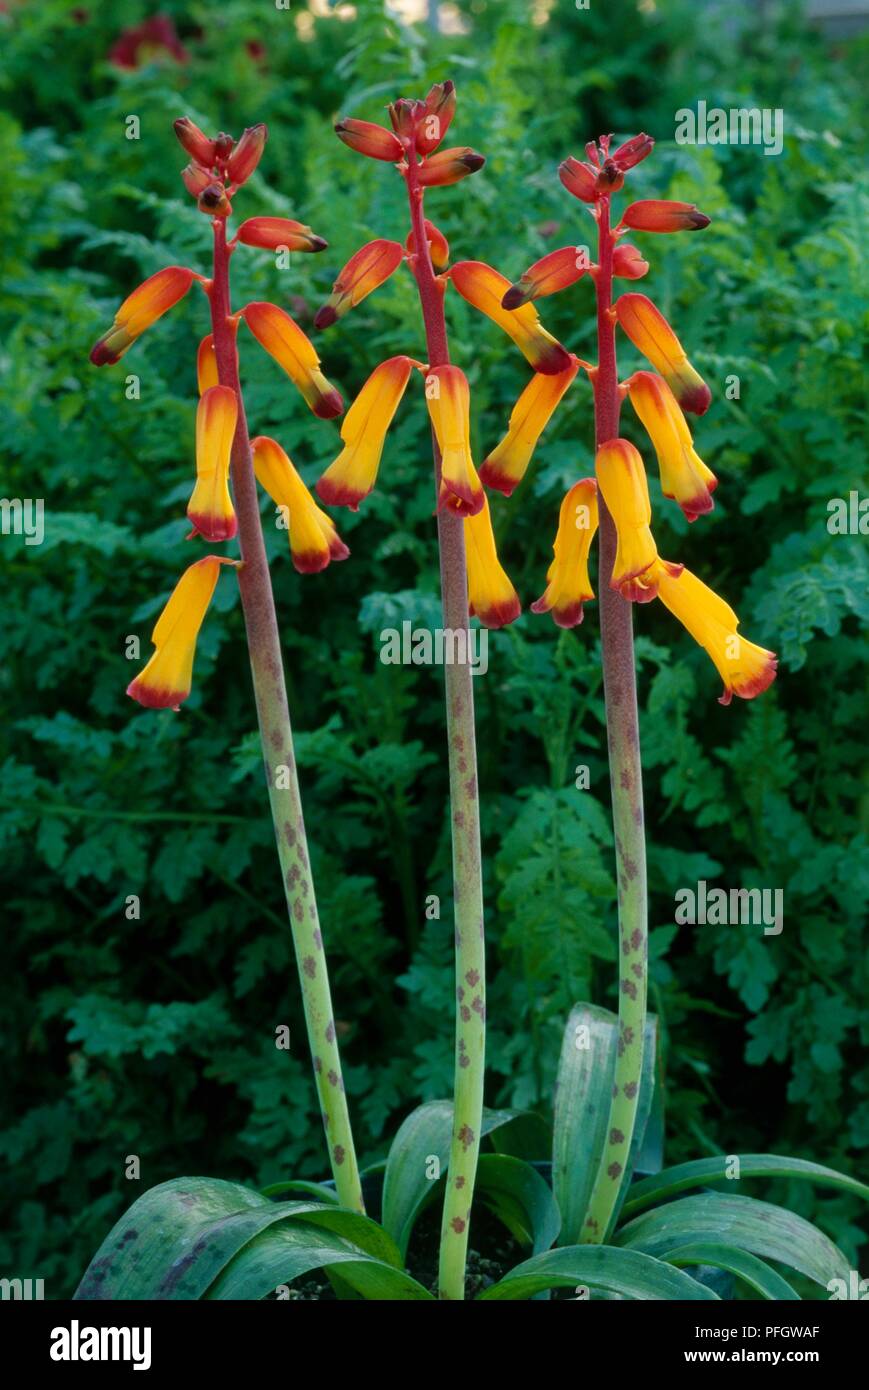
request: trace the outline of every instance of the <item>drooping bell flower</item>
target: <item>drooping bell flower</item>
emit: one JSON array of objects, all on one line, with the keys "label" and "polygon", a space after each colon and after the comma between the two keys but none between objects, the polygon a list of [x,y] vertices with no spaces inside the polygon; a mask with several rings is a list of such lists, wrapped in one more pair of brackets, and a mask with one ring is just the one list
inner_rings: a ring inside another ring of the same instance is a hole
[{"label": "drooping bell flower", "polygon": [[655,199],[637,201],[629,206],[622,214],[621,225],[636,230],[659,233],[672,233],[685,230],[694,231],[702,229],[709,225],[711,219],[702,213],[691,203]]},{"label": "drooping bell flower", "polygon": [[683,410],[702,416],[711,404],[711,393],[707,385],[691,365],[678,338],[662,314],[646,296],[638,293],[628,293],[620,296],[614,306],[618,322],[631,341],[665,379]]},{"label": "drooping bell flower", "polygon": [[485,498],[481,510],[464,518],[468,588],[469,614],[478,617],[485,627],[496,629],[503,627],[516,619],[521,614],[521,605],[515,589],[498,558],[488,502]]},{"label": "drooping bell flower", "polygon": [[170,266],[149,277],[130,294],[116,313],[112,327],[106,335],[97,341],[90,353],[90,361],[97,366],[112,365],[118,361],[141,334],[186,295],[194,279],[202,279],[189,269],[179,266]]},{"label": "drooping bell flower", "polygon": [[441,151],[425,159],[418,169],[418,182],[422,188],[449,186],[480,170],[485,165],[485,157],[470,147],[459,147]]},{"label": "drooping bell flower", "polygon": [[591,164],[569,157],[560,164],[558,171],[559,178],[563,185],[572,195],[585,202],[592,203],[601,195],[597,183],[598,170]]},{"label": "drooping bell flower", "polygon": [[208,334],[201,340],[197,353],[197,378],[198,390],[201,397],[209,389],[219,384],[219,375],[214,345],[213,334]]},{"label": "drooping bell flower", "polygon": [[735,613],[725,601],[688,570],[659,561],[652,577],[657,586],[658,597],[679,620],[698,644],[705,649],[715,665],[724,683],[724,692],[719,698],[720,704],[729,705],[734,694],[745,699],[750,699],[767,689],[776,677],[777,659],[775,654],[739,636],[737,630],[739,621]]},{"label": "drooping bell flower", "polygon": [[665,496],[677,501],[689,522],[713,509],[712,493],[717,485],[717,479],[698,456],[694,448],[692,436],[682,411],[665,380],[650,372],[642,371],[634,374],[628,382],[629,397],[652,442],[658,458],[662,490]]},{"label": "drooping bell flower", "polygon": [[[446,269],[449,262],[449,245],[445,236],[431,221],[425,218],[425,229],[432,266],[436,273],[441,273]],[[416,250],[414,233],[412,228],[406,240],[405,245],[408,256],[415,256]]]},{"label": "drooping bell flower", "polygon": [[536,372],[517,400],[510,417],[508,432],[491,453],[486,457],[480,470],[481,481],[509,497],[524,476],[540,436],[560,401],[576,376],[579,366],[578,359],[572,358],[569,367],[563,372],[553,376]]},{"label": "drooping bell flower", "polygon": [[237,521],[228,487],[230,456],[237,422],[238,406],[236,394],[230,387],[215,385],[204,391],[198,404],[196,423],[196,483],[186,512],[194,528],[194,532],[212,543],[233,538],[237,531]]},{"label": "drooping bell flower", "polygon": [[367,244],[354,254],[338,275],[327,303],[317,312],[314,321],[315,328],[324,329],[333,324],[380,286],[392,275],[404,257],[404,249],[400,243],[385,239],[377,239]]},{"label": "drooping bell flower", "polygon": [[520,349],[535,371],[553,375],[566,371],[571,364],[571,356],[562,345],[545,330],[533,304],[525,304],[515,310],[507,310],[502,307],[503,298],[510,287],[510,282],[491,266],[479,261],[462,261],[453,266],[449,273],[450,280],[463,298],[501,327]]},{"label": "drooping bell flower", "polygon": [[398,162],[404,157],[404,150],[399,140],[393,132],[375,123],[345,117],[333,127],[340,139],[351,148],[367,156],[387,162]]},{"label": "drooping bell flower", "polygon": [[453,364],[430,368],[426,376],[425,387],[427,405],[441,455],[441,479],[439,507],[446,507],[462,515],[477,515],[484,507],[485,495],[471,456],[470,441],[470,395],[468,382],[462,370]]},{"label": "drooping bell flower", "polygon": [[197,637],[213,594],[222,564],[237,564],[226,557],[208,555],[189,566],[178,582],[152,632],[151,640],[156,650],[142,671],[129,685],[126,694],[146,707],[177,709],[190,693]]},{"label": "drooping bell flower", "polygon": [[268,134],[267,125],[260,123],[252,127],[246,128],[225,164],[228,181],[237,186],[241,185],[249,179],[255,170],[260,160]]},{"label": "drooping bell flower", "polygon": [[329,246],[327,241],[313,233],[310,227],[291,219],[276,217],[265,216],[248,219],[240,225],[236,234],[238,240],[243,244],[263,249],[276,250],[284,248],[290,251],[319,252]]},{"label": "drooping bell flower", "polygon": [[535,263],[507,290],[502,300],[502,308],[509,310],[514,310],[524,304],[553,294],[575,283],[590,269],[590,261],[584,248],[569,246],[549,253]]},{"label": "drooping bell flower", "polygon": [[380,364],[371,374],[348,411],[341,428],[340,436],[345,448],[316,484],[316,491],[321,500],[330,505],[345,505],[355,512],[374,486],[382,454],[386,434],[405,391],[411,372],[414,368],[423,369],[421,364],[406,356],[396,356]]},{"label": "drooping bell flower", "polygon": [[445,136],[453,118],[456,107],[456,96],[455,85],[450,79],[442,83],[435,84],[430,90],[424,102],[424,108],[416,124],[415,144],[417,152],[424,156],[432,154]]},{"label": "drooping bell flower", "polygon": [[595,467],[597,483],[617,529],[617,550],[610,585],[626,599],[643,603],[655,597],[656,589],[652,580],[647,577],[657,557],[657,550],[651,530],[651,507],[646,476],[642,458],[634,446],[627,440],[615,439],[601,446],[596,454]]},{"label": "drooping bell flower", "polygon": [[620,243],[614,248],[613,257],[613,272],[614,276],[631,280],[641,278],[647,274],[649,267],[649,263],[645,261],[637,248],[627,243]]},{"label": "drooping bell flower", "polygon": [[260,484],[283,514],[288,530],[292,561],[299,573],[314,573],[323,570],[332,560],[339,561],[347,558],[350,550],[340,539],[332,519],[319,507],[286,453],[275,440],[265,436],[257,436],[251,443],[255,475]]},{"label": "drooping bell flower", "polygon": [[592,477],[576,482],[567,492],[561,505],[557,532],[553,547],[554,557],[547,571],[547,586],[543,595],[530,606],[536,614],[551,612],[557,626],[568,628],[578,625],[583,621],[583,602],[595,598],[588,571],[589,551],[598,527],[597,485]]},{"label": "drooping bell flower", "polygon": [[247,305],[241,313],[249,328],[261,345],[278,363],[292,380],[315,415],[323,419],[335,418],[343,409],[343,401],[340,394],[327,380],[320,370],[320,360],[312,343],[289,315],[279,307],[267,302],[255,302]]}]

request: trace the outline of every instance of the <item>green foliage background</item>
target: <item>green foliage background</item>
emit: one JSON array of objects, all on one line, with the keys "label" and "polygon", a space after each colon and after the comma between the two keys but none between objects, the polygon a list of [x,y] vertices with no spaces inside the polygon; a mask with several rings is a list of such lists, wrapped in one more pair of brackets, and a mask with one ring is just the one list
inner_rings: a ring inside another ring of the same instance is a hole
[{"label": "green foliage background", "polygon": [[[715,404],[696,428],[699,451],[721,478],[714,515],[690,528],[654,494],[660,552],[686,562],[736,606],[746,634],[781,654],[780,680],[762,700],[720,709],[714,669],[658,604],[637,612],[651,870],[653,999],[664,1033],[668,1160],[754,1148],[797,1153],[858,1174],[869,1136],[865,936],[867,781],[865,710],[866,538],[828,535],[826,501],[859,487],[865,413],[859,343],[867,307],[858,290],[867,205],[858,79],[866,42],[830,48],[787,9],[681,4],[460,3],[467,34],[401,30],[374,0],[317,19],[252,0],[215,5],[165,0],[190,55],[122,72],[106,61],[117,33],[149,12],[133,0],[98,7],[46,0],[0,14],[0,196],[3,494],[46,499],[45,544],[3,535],[2,891],[5,908],[2,1273],[45,1277],[48,1296],[66,1296],[111,1222],[143,1187],[124,1178],[125,1156],[140,1155],[144,1186],[184,1172],[262,1182],[323,1174],[324,1156],[257,747],[242,626],[234,585],[225,577],[200,642],[193,696],[180,715],[146,713],[125,700],[127,635],[143,640],[190,552],[183,515],[191,481],[196,345],[206,326],[203,297],[191,295],[113,370],[92,370],[86,353],[130,288],[166,263],[207,264],[209,229],[182,190],[171,120],[187,112],[209,131],[268,121],[267,153],[237,210],[298,216],[330,240],[330,250],[278,272],[266,252],[235,256],[236,302],[273,296],[307,324],[348,255],[373,235],[405,237],[403,192],[391,168],[354,157],[330,131],[338,112],[379,120],[386,100],[452,75],[460,88],[454,136],[488,155],[483,173],[427,200],[458,258],[484,258],[513,278],[547,249],[590,237],[591,224],[555,179],[556,162],[602,130],[654,133],[659,145],[631,182],[633,195],[689,198],[714,218],[702,237],[639,238],[653,264],[647,286],[713,387]],[[353,558],[312,578],[291,570],[284,534],[267,525],[313,854],[353,1110],[365,1158],[380,1156],[401,1117],[420,1099],[449,1094],[452,1063],[451,905],[440,672],[378,662],[378,632],[405,619],[437,621],[437,571],[426,410],[410,391],[387,444],[378,489],[358,514],[337,517]],[[476,683],[491,963],[489,1104],[547,1107],[564,1017],[577,998],[614,1003],[614,902],[596,610],[571,634],[526,611],[542,590],[562,490],[592,467],[590,390],[579,381],[551,424],[521,491],[492,505],[501,553],[527,608],[518,624],[490,640],[490,672]],[[327,372],[350,400],[382,357],[425,350],[411,281],[404,271],[321,340]],[[454,357],[471,377],[475,456],[498,440],[528,370],[504,337],[450,296]],[[245,337],[241,365],[253,429],[279,436],[309,481],[337,454],[337,428],[314,419],[275,366]],[[699,880],[785,890],[785,929],[675,927],[674,892]],[[785,151],[674,145],[674,112],[703,98],[711,106],[783,107]],[[546,325],[580,354],[592,353],[591,291],[583,283],[543,307]],[[852,1199],[797,1190],[783,1195],[854,1253],[860,1240]],[[293,1051],[275,1052],[274,1027],[290,1023]],[[427,894],[441,895],[441,921],[424,920]],[[591,767],[591,791],[574,790],[576,764]],[[141,401],[125,400],[126,373],[140,375]],[[141,920],[125,919],[127,895],[141,897]],[[740,377],[740,399],[724,400],[727,375]],[[127,115],[140,117],[140,139],[125,139]]]}]

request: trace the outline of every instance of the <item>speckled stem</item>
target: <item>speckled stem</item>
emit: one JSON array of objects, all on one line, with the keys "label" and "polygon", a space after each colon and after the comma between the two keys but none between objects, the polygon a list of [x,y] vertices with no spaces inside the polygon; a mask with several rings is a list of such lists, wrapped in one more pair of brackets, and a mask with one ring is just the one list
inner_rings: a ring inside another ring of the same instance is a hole
[{"label": "speckled stem", "polygon": [[[619,1040],[606,1143],[580,1237],[587,1244],[605,1241],[612,1225],[621,1182],[635,1126],[643,1058],[648,972],[646,866],[642,783],[631,603],[610,587],[617,545],[616,527],[599,492],[600,536],[599,559],[599,592],[603,666],[618,889],[619,952]],[[609,196],[600,200],[598,272],[596,278],[598,340],[599,356],[595,387],[596,445],[600,445],[618,436],[620,406],[613,318],[611,314],[614,239],[611,234]]]},{"label": "speckled stem", "polygon": [[231,456],[231,472],[242,562],[238,573],[269,796],[302,993],[307,1031],[332,1171],[341,1204],[356,1210],[365,1210],[344,1088],[325,956],[309,862],[275,608],[263,536],[247,423],[239,381],[234,322],[230,320],[229,259],[224,220],[214,219],[214,273],[209,292],[219,382],[234,389],[238,402],[238,420]]},{"label": "speckled stem", "polygon": [[[457,1008],[456,1015],[453,1126],[442,1221],[439,1268],[439,1298],[446,1300],[463,1300],[470,1216],[480,1144],[485,1064],[485,948],[473,685],[470,664],[466,662],[445,665],[445,684],[453,860]],[[416,254],[411,266],[416,278],[425,327],[429,366],[440,366],[450,361],[443,305],[445,284],[434,276],[424,227],[423,190],[418,184],[416,158],[410,151],[407,182]],[[438,512],[438,530],[444,628],[456,631],[469,627],[467,583],[463,519],[447,510]],[[440,484],[440,454],[433,434],[436,497]]]}]

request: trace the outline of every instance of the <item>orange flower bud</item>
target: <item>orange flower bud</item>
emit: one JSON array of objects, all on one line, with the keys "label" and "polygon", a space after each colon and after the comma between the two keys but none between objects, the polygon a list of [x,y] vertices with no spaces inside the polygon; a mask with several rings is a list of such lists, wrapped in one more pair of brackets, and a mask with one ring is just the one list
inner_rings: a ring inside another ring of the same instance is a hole
[{"label": "orange flower bud", "polygon": [[711,404],[711,393],[707,385],[690,364],[680,342],[662,314],[646,296],[636,293],[628,293],[620,296],[614,307],[618,322],[631,341],[665,379],[683,410],[702,416]]},{"label": "orange flower bud", "polygon": [[212,217],[228,217],[232,210],[230,202],[223,184],[218,182],[211,182],[200,194],[198,200],[198,207],[200,211]]},{"label": "orange flower bud", "polygon": [[214,344],[213,335],[209,334],[201,340],[197,353],[197,378],[198,388],[200,397],[209,389],[219,384],[219,376]]},{"label": "orange flower bud", "polygon": [[345,118],[337,123],[334,128],[340,139],[353,149],[367,156],[389,162],[396,162],[404,158],[404,149],[395,134],[378,124],[349,118]]},{"label": "orange flower bud", "polygon": [[197,636],[213,594],[222,564],[237,564],[227,558],[208,555],[189,566],[178,582],[152,632],[151,640],[156,649],[143,671],[128,685],[126,693],[142,705],[153,708],[178,708],[190,693]]},{"label": "orange flower bud", "polygon": [[591,267],[587,252],[584,248],[570,246],[549,253],[532,265],[507,291],[502,300],[502,308],[513,310],[528,302],[553,294],[575,283]]},{"label": "orange flower bud", "polygon": [[480,512],[464,517],[469,614],[477,617],[484,626],[494,629],[501,628],[518,618],[521,612],[521,604],[515,589],[498,558],[488,502],[485,498]]},{"label": "orange flower bud", "polygon": [[602,193],[610,193],[620,190],[624,183],[624,174],[611,158],[606,158],[596,178],[596,187]]},{"label": "orange flower bud", "polygon": [[231,154],[226,165],[227,177],[230,182],[238,186],[247,181],[255,170],[260,160],[268,134],[267,125],[260,123],[252,127],[246,129]]},{"label": "orange flower bud", "polygon": [[536,310],[532,304],[525,304],[513,312],[502,308],[502,301],[510,286],[506,278],[487,264],[477,261],[464,261],[453,266],[450,272],[450,280],[462,297],[500,326],[516,344],[536,371],[549,375],[566,371],[571,364],[571,357],[560,343],[543,328]]},{"label": "orange flower bud", "polygon": [[622,215],[622,225],[635,230],[662,233],[669,233],[687,230],[701,230],[710,224],[710,218],[703,214],[692,204],[669,200],[652,200],[639,201],[629,205]]},{"label": "orange flower bud", "polygon": [[408,140],[414,137],[417,122],[425,111],[425,103],[418,100],[402,98],[391,104],[388,108],[393,128],[398,136]]},{"label": "orange flower bud", "polygon": [[236,393],[229,387],[217,385],[205,390],[198,403],[196,423],[196,483],[186,512],[194,527],[194,532],[210,542],[220,542],[234,537],[237,531],[237,522],[228,487],[230,457],[237,422],[238,408]]},{"label": "orange flower bud", "polygon": [[111,365],[118,361],[141,333],[186,295],[194,278],[194,271],[180,266],[170,266],[149,277],[130,294],[120,307],[109,332],[95,344],[90,354],[90,361],[96,366]]},{"label": "orange flower bud", "polygon": [[291,251],[320,252],[328,246],[327,241],[313,233],[310,227],[297,221],[279,217],[264,216],[248,219],[239,226],[237,233],[238,240],[244,244],[264,249],[274,250],[285,248]]},{"label": "orange flower bud", "polygon": [[422,187],[446,186],[457,182],[482,168],[486,158],[469,147],[457,147],[441,151],[429,157],[419,166],[418,175],[419,182]]},{"label": "orange flower bud", "polygon": [[717,479],[695,452],[691,434],[680,407],[666,382],[651,372],[642,371],[634,374],[628,383],[631,403],[650,437],[658,458],[662,490],[665,496],[678,502],[689,522],[713,509],[712,491],[717,487]]},{"label": "orange flower bud", "polygon": [[213,177],[208,170],[194,163],[189,163],[181,173],[182,180],[190,194],[197,199],[213,181]]},{"label": "orange flower bud", "polygon": [[289,315],[277,306],[266,302],[255,302],[246,306],[242,314],[250,330],[264,348],[278,363],[294,382],[315,415],[323,419],[335,418],[343,409],[343,402],[339,392],[331,386],[320,370],[320,360],[312,343]]},{"label": "orange flower bud", "polygon": [[276,441],[268,437],[260,436],[251,441],[254,468],[257,479],[281,511],[288,529],[292,560],[299,573],[317,573],[334,561],[346,559],[350,550],[340,539],[332,519],[320,509],[286,453]]},{"label": "orange flower bud", "polygon": [[456,105],[456,95],[454,83],[449,81],[433,85],[425,100],[424,111],[417,123],[416,136],[416,149],[423,156],[430,155],[437,147],[445,136],[455,113]]},{"label": "orange flower bud", "polygon": [[441,480],[439,507],[446,507],[463,515],[475,515],[483,509],[485,496],[471,456],[469,408],[470,400],[469,385],[463,372],[453,364],[430,368],[425,381],[426,400],[441,456]]},{"label": "orange flower bud", "polygon": [[[449,245],[446,238],[434,224],[425,218],[425,230],[433,269],[440,274],[445,270],[449,261]],[[405,246],[409,256],[415,254],[415,240],[413,230],[411,230],[406,240]]]},{"label": "orange flower bud", "polygon": [[576,626],[583,621],[583,602],[595,598],[588,571],[589,552],[598,524],[597,486],[593,478],[579,480],[568,490],[561,504],[557,533],[553,547],[554,557],[547,571],[547,587],[542,597],[531,605],[532,613],[551,612],[556,625],[565,628]]},{"label": "orange flower bud", "polygon": [[404,249],[400,243],[384,239],[377,239],[362,247],[343,268],[333,285],[332,293],[327,302],[317,313],[314,320],[314,327],[324,329],[335,322],[364,299],[391,276],[404,257]]},{"label": "orange flower bud", "polygon": [[331,505],[345,505],[354,511],[358,510],[359,503],[369,494],[375,483],[387,432],[404,393],[412,369],[422,365],[405,356],[396,356],[382,363],[373,371],[348,411],[341,428],[340,436],[345,447],[315,486],[320,499]]},{"label": "orange flower bud", "polygon": [[610,586],[621,593],[624,598],[639,602],[646,602],[654,598],[657,591],[655,584],[646,580],[647,573],[657,558],[657,549],[650,529],[651,508],[645,471],[641,456],[633,445],[624,439],[615,439],[601,446],[596,454],[595,467],[598,486],[617,529],[617,551]]},{"label": "orange flower bud", "polygon": [[212,169],[216,162],[217,155],[215,141],[208,139],[190,118],[185,117],[174,122],[174,131],[179,142],[195,163],[208,170]]},{"label": "orange flower bud", "polygon": [[578,371],[579,363],[574,357],[565,371],[556,375],[536,373],[521,394],[510,416],[508,433],[486,458],[480,470],[481,479],[487,486],[497,489],[509,497],[524,476],[536,445],[542,432]]},{"label": "orange flower bud", "polygon": [[631,280],[643,277],[648,272],[649,263],[643,259],[638,249],[627,243],[620,243],[615,247],[613,255],[613,272],[614,276]]},{"label": "orange flower bud", "polygon": [[558,172],[560,180],[564,186],[572,195],[585,202],[592,203],[599,197],[599,190],[597,184],[598,171],[590,164],[568,157],[559,167]]},{"label": "orange flower bud", "polygon": [[613,163],[622,171],[626,171],[633,167],[647,157],[651,152],[655,143],[654,139],[644,133],[640,133],[617,148],[611,156]]}]

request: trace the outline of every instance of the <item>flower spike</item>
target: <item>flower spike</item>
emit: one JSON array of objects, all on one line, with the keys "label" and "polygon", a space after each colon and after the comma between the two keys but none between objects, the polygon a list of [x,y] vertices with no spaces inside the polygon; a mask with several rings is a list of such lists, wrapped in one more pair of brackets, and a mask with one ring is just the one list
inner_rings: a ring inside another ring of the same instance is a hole
[{"label": "flower spike", "polygon": [[553,375],[566,371],[571,364],[571,356],[557,340],[545,330],[533,305],[526,304],[514,311],[505,310],[502,306],[504,295],[510,288],[510,282],[491,266],[479,261],[462,261],[453,266],[449,273],[451,282],[465,300],[495,322],[515,342],[535,371]]},{"label": "flower spike", "polygon": [[481,481],[509,497],[524,476],[540,436],[559,403],[576,376],[579,366],[578,360],[574,357],[565,371],[556,375],[535,374],[518,399],[511,414],[507,434],[486,458],[480,470]]},{"label": "flower spike", "polygon": [[153,708],[171,708],[177,710],[190,693],[196,641],[217,582],[221,565],[238,563],[222,556],[206,556],[190,566],[180,578],[152,632],[151,640],[156,650],[145,667],[127,688],[127,694],[142,705]]},{"label": "flower spike", "polygon": [[556,625],[566,629],[583,622],[583,602],[595,598],[588,571],[589,552],[599,521],[596,483],[592,477],[577,481],[568,491],[561,504],[557,533],[553,547],[554,557],[547,571],[547,587],[542,597],[531,605],[532,613],[551,612]]},{"label": "flower spike", "polygon": [[693,440],[682,410],[665,381],[651,372],[642,371],[634,374],[628,382],[630,401],[653,443],[658,458],[662,490],[665,496],[678,502],[689,522],[712,510],[714,505],[711,494],[717,486],[717,479],[698,456],[693,446]]},{"label": "flower spike", "polygon": [[90,353],[90,360],[95,366],[114,365],[142,333],[186,295],[195,277],[193,270],[179,266],[170,266],[149,277],[130,294],[117,311],[112,327],[107,334],[96,343]]},{"label": "flower spike", "polygon": [[237,521],[230,496],[228,484],[230,457],[237,422],[238,404],[235,392],[229,387],[215,385],[206,390],[201,396],[197,410],[196,429],[196,460],[197,480],[186,512],[194,527],[194,533],[213,543],[231,539],[237,533]]},{"label": "flower spike", "polygon": [[328,242],[313,233],[310,227],[291,219],[278,217],[263,216],[248,219],[239,226],[236,238],[243,244],[264,249],[275,250],[285,247],[290,251],[313,252],[320,252],[328,246]]},{"label": "flower spike", "polygon": [[469,385],[463,372],[453,364],[429,368],[425,381],[426,401],[441,455],[441,481],[439,505],[464,515],[476,515],[484,508],[485,496],[471,456],[469,408],[470,402]]},{"label": "flower spike", "polygon": [[484,626],[495,629],[505,626],[518,618],[521,612],[521,604],[515,589],[498,558],[488,501],[484,498],[483,508],[474,515],[465,515],[464,523],[469,602],[469,614],[477,617]]},{"label": "flower spike", "polygon": [[657,557],[657,549],[650,529],[651,508],[645,471],[641,456],[633,445],[624,439],[616,439],[601,446],[596,455],[595,468],[598,486],[617,529],[617,550],[610,586],[621,593],[623,598],[642,603],[655,598],[656,588],[652,579],[647,577]]},{"label": "flower spike", "polygon": [[369,295],[392,275],[404,257],[404,249],[400,243],[384,239],[377,239],[367,244],[354,254],[338,275],[327,303],[316,314],[314,324],[317,329],[324,329],[330,326]]},{"label": "flower spike", "polygon": [[711,393],[707,385],[691,365],[678,338],[662,314],[646,296],[636,293],[628,293],[620,296],[614,306],[618,322],[631,341],[665,379],[683,410],[702,416],[711,404]]},{"label": "flower spike", "polygon": [[578,281],[590,268],[590,262],[584,249],[570,246],[549,253],[531,266],[516,283],[510,286],[502,300],[502,308],[513,310],[528,302],[554,294]]},{"label": "flower spike", "polygon": [[251,443],[255,475],[260,484],[285,515],[293,564],[299,573],[316,573],[327,567],[332,560],[339,561],[348,557],[349,549],[340,539],[332,519],[318,506],[286,453],[275,440],[265,436],[257,436]]},{"label": "flower spike", "polygon": [[386,435],[414,367],[422,369],[421,364],[406,356],[396,356],[382,363],[373,371],[348,411],[341,428],[340,437],[345,446],[340,455],[329,467],[316,485],[316,491],[323,502],[332,505],[345,505],[355,512],[375,485]]},{"label": "flower spike", "polygon": [[322,419],[334,418],[343,411],[343,402],[339,392],[328,382],[320,370],[320,360],[312,343],[289,315],[277,306],[267,302],[256,302],[247,305],[242,312],[246,323],[263,348],[275,359],[295,384],[315,415]]}]

